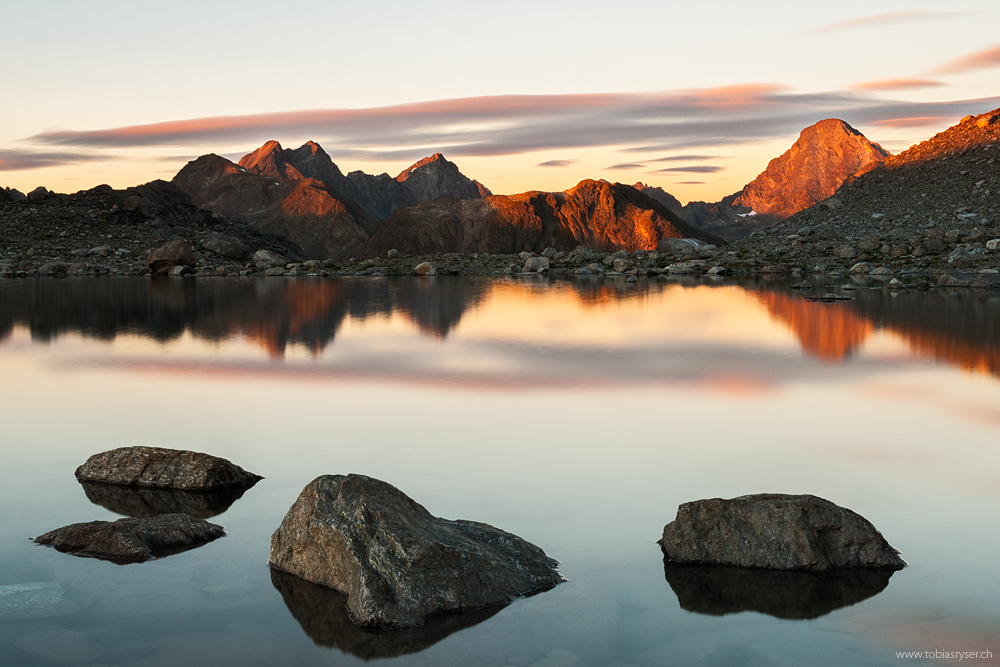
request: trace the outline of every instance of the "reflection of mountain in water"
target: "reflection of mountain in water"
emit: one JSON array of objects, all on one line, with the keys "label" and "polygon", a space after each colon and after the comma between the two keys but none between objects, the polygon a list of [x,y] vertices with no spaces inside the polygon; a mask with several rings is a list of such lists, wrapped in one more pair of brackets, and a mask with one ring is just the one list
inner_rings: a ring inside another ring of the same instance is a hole
[{"label": "reflection of mountain in water", "polygon": [[[396,279],[295,280],[291,279],[244,280],[29,280],[0,282],[0,341],[17,325],[29,328],[34,339],[46,341],[68,331],[109,340],[121,333],[139,334],[160,341],[175,339],[187,331],[200,339],[213,341],[241,335],[261,345],[272,357],[280,358],[290,344],[302,345],[317,354],[333,341],[344,320],[401,314],[427,335],[443,338],[449,334],[466,314],[494,290],[514,290],[528,298],[535,292],[558,292],[589,307],[623,300],[640,301],[664,290],[684,288],[675,283],[658,280],[631,284],[596,277],[555,283],[527,280],[496,282],[482,278]],[[854,292],[855,301],[834,304],[812,303],[781,288],[765,288],[758,284],[745,286],[774,318],[790,328],[800,340],[804,353],[835,364],[849,359],[875,331],[884,330],[899,335],[917,354],[966,369],[1000,375],[1000,299],[972,292],[952,293],[945,291],[889,293],[886,289]]]},{"label": "reflection of mountain in water", "polygon": [[220,340],[239,334],[259,343],[273,357],[281,357],[290,343],[301,344],[317,354],[331,342],[346,317],[363,318],[400,312],[414,322],[421,331],[442,338],[455,327],[465,312],[479,303],[488,286],[485,281],[472,279],[434,281],[342,280],[134,280],[22,281],[6,283],[0,293],[0,341],[17,325],[28,327],[34,339],[48,341],[63,333],[74,332],[108,341],[122,333],[135,333],[160,341],[175,339],[187,331],[204,340]]},{"label": "reflection of mountain in water", "polygon": [[154,517],[162,514],[181,513],[195,518],[206,519],[222,514],[246,492],[246,488],[233,488],[212,492],[198,492],[173,489],[130,486],[79,481],[89,501],[118,514],[138,518]]},{"label": "reflection of mountain in water", "polygon": [[319,646],[336,648],[365,660],[395,657],[419,652],[439,642],[454,633],[481,623],[499,612],[504,606],[497,606],[478,611],[433,617],[419,628],[404,630],[370,631],[361,629],[350,620],[346,607],[347,597],[332,589],[306,581],[296,576],[272,569],[271,574],[272,583],[279,592],[292,615],[311,639]]},{"label": "reflection of mountain in water", "polygon": [[879,593],[886,588],[894,571],[886,569],[848,568],[819,573],[769,570],[722,566],[681,565],[665,561],[665,576],[681,607],[687,611],[717,616],[748,611],[753,611],[785,619],[811,619],[825,615],[837,609],[858,603]]},{"label": "reflection of mountain in water", "polygon": [[969,291],[954,292],[943,290],[924,292],[909,291],[895,294],[886,290],[867,290],[853,293],[854,301],[829,304],[804,301],[800,296],[777,291],[760,291],[757,296],[774,317],[789,326],[800,340],[803,351],[826,361],[841,362],[848,358],[874,331],[883,330],[899,335],[916,354],[968,370],[1000,375],[1000,298]]}]

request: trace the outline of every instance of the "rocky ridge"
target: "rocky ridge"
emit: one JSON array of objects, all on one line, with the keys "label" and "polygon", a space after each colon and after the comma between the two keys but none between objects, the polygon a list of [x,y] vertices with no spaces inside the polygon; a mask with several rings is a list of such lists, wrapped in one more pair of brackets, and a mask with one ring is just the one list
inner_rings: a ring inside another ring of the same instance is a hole
[{"label": "rocky ridge", "polygon": [[833,196],[768,230],[761,230],[731,246],[747,263],[777,264],[809,270],[818,265],[831,269],[849,270],[859,265],[857,272],[867,273],[882,266],[892,274],[904,270],[974,272],[999,269],[997,258],[1000,227],[1000,108],[977,116],[968,116],[956,125],[892,157],[874,169],[842,186]]},{"label": "rocky ridge", "polygon": [[470,200],[443,198],[401,209],[395,213],[373,234],[360,251],[361,256],[384,256],[391,248],[405,254],[428,254],[433,252],[496,253],[541,252],[550,247],[558,251],[570,251],[581,245],[603,252],[624,249],[628,251],[655,250],[660,239],[693,237],[710,244],[724,244],[721,239],[692,227],[670,212],[666,207],[629,186],[586,179],[567,191],[552,193],[535,191],[509,196],[494,196]]}]

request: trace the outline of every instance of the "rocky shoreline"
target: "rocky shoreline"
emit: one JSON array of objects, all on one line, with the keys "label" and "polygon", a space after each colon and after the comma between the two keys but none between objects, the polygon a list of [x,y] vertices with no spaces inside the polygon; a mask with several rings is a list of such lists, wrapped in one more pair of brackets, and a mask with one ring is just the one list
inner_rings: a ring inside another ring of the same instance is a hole
[{"label": "rocky shoreline", "polygon": [[1000,279],[1000,229],[959,211],[951,220],[853,232],[844,227],[809,228],[799,216],[729,245],[715,246],[692,240],[662,239],[655,250],[599,252],[583,247],[514,254],[452,253],[412,256],[389,250],[384,257],[308,260],[295,245],[279,237],[263,234],[243,223],[197,207],[167,184],[155,182],[121,191],[102,186],[68,196],[38,189],[22,200],[0,202],[0,278],[137,276],[150,275],[150,254],[169,242],[182,242],[191,252],[176,263],[176,274],[198,277],[301,276],[308,277],[437,275],[492,276],[509,275],[600,276],[634,281],[669,276],[808,276],[812,274],[870,275],[897,279],[905,285],[923,282],[990,288]]}]

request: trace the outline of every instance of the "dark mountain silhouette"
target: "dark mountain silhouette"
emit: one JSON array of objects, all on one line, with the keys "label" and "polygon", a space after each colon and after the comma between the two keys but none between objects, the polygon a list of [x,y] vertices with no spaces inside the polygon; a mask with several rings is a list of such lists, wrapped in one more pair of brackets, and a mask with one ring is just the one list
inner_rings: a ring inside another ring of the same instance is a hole
[{"label": "dark mountain silhouette", "polygon": [[600,251],[655,249],[659,239],[693,237],[711,243],[724,243],[721,239],[690,226],[659,203],[630,186],[586,179],[568,191],[551,193],[534,191],[510,196],[497,196],[461,201],[448,197],[399,209],[374,233],[359,253],[364,256],[382,256],[388,250],[394,248],[405,254],[428,254],[438,252],[494,253],[540,252],[549,247],[568,251],[581,244]]}]

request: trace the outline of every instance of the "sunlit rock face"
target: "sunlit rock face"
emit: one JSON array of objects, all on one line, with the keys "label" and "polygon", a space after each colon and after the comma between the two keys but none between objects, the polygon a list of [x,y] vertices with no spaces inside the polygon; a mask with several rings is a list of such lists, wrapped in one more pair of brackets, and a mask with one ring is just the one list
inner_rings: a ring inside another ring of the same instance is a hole
[{"label": "sunlit rock face", "polygon": [[723,244],[719,238],[691,227],[658,202],[630,186],[586,179],[568,191],[552,193],[534,191],[510,196],[496,196],[471,200],[441,199],[397,210],[372,236],[361,251],[366,255],[382,256],[392,247],[406,254],[427,254],[437,252],[494,253],[541,252],[550,247],[560,250],[571,250],[581,244],[599,251],[628,250],[654,250],[659,239],[693,237],[710,243]]},{"label": "sunlit rock face", "polygon": [[485,524],[461,520],[452,521],[433,517],[426,509],[389,484],[363,475],[323,475],[306,486],[271,538],[270,566],[347,594],[347,610],[355,623],[368,627],[408,628],[422,625],[428,616],[449,612],[470,611],[510,602],[516,598],[555,586],[563,580],[556,570],[558,564],[539,548],[514,535]]},{"label": "sunlit rock face", "polygon": [[757,229],[771,226],[830,197],[844,184],[870,171],[889,158],[889,153],[841,119],[826,119],[804,129],[795,143],[782,155],[771,160],[766,169],[740,191],[715,202],[692,201],[681,207],[675,198],[661,189],[638,183],[634,186],[664,204],[688,223],[729,240],[739,239]]},{"label": "sunlit rock face", "polygon": [[842,120],[827,119],[804,129],[798,139],[788,151],[771,161],[766,169],[737,195],[731,205],[750,208],[758,214],[766,215],[780,221],[833,195],[842,184],[873,169],[889,157],[889,153]]},{"label": "sunlit rock face", "polygon": [[716,498],[685,503],[679,506],[675,520],[665,526],[660,544],[665,556],[672,562],[683,564],[709,564],[778,570],[823,571],[854,567],[901,569],[907,564],[868,520],[852,511],[818,497],[809,495],[757,494],[727,500]]},{"label": "sunlit rock face", "polygon": [[960,230],[960,237],[951,241],[982,243],[989,240],[1000,217],[1000,170],[996,167],[1000,159],[1000,108],[975,116],[967,116],[951,127],[887,159],[876,168],[847,183],[836,192],[836,206],[819,205],[801,212],[788,222],[788,227],[809,226],[863,238],[885,239],[895,246],[922,239],[924,249],[934,254],[946,248],[933,248],[925,239],[932,232],[946,232],[953,228]]}]

